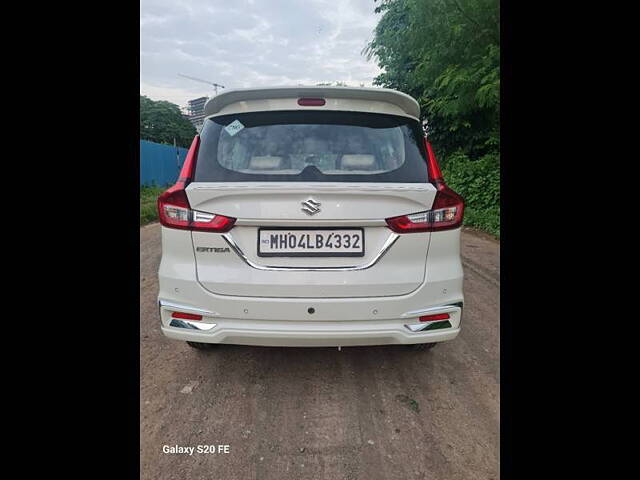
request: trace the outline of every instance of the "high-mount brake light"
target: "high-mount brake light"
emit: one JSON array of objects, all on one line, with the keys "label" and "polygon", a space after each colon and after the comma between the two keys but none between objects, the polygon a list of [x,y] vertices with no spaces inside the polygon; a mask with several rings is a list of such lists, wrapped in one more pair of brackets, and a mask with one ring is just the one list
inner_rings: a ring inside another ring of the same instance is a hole
[{"label": "high-mount brake light", "polygon": [[305,97],[303,98],[299,98],[297,102],[299,106],[324,106],[326,102],[324,98],[309,98]]},{"label": "high-mount brake light", "polygon": [[464,210],[464,201],[462,197],[446,185],[431,145],[425,137],[425,147],[428,154],[427,164],[429,179],[437,191],[432,205],[431,210],[385,219],[390,229],[398,234],[440,231],[454,229],[460,227],[462,223]]},{"label": "high-mount brake light", "polygon": [[185,191],[186,186],[191,182],[195,168],[195,161],[199,145],[200,137],[196,135],[188,152],[177,182],[171,187],[158,197],[157,205],[161,224],[166,227],[177,229],[223,233],[229,231],[233,226],[236,220],[235,218],[192,210]]}]

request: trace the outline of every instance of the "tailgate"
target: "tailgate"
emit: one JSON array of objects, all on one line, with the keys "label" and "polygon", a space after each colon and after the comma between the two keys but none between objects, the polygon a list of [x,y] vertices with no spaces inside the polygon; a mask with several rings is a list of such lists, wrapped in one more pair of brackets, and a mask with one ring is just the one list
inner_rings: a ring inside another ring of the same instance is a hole
[{"label": "tailgate", "polygon": [[[417,289],[424,281],[430,233],[396,235],[386,225],[385,218],[427,210],[431,207],[436,189],[430,184],[369,184],[287,183],[283,184],[193,183],[186,190],[192,209],[238,218],[235,226],[227,233],[192,232],[198,279],[203,287],[213,293],[238,296],[328,298],[403,295]],[[349,248],[345,246],[326,248],[325,242],[336,238],[336,233],[347,239],[361,237],[363,246],[355,242]],[[285,235],[283,250],[278,248],[277,239],[274,248],[273,235]],[[313,209],[318,208],[322,215],[309,215],[309,199]],[[295,239],[295,245],[286,245],[286,235]],[[260,248],[261,237],[265,245]]]}]

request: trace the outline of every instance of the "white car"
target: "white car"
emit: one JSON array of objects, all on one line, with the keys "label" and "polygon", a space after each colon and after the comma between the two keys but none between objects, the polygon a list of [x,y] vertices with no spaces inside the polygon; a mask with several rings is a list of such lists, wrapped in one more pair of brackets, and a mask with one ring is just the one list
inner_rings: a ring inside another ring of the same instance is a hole
[{"label": "white car", "polygon": [[207,101],[203,128],[192,144],[177,183],[157,199],[162,233],[162,258],[159,270],[159,302],[162,333],[171,338],[186,341],[196,349],[219,343],[268,346],[338,346],[402,344],[428,346],[455,338],[460,331],[463,302],[463,275],[459,247],[464,199],[447,187],[421,125],[419,105],[412,97],[391,89],[331,87],[246,88],[223,93]]}]

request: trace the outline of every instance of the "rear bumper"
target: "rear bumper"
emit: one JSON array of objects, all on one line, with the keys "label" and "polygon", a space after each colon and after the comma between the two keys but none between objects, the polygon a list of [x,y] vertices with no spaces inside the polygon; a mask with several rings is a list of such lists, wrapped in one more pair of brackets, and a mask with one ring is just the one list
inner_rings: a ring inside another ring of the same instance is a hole
[{"label": "rear bumper", "polygon": [[[219,318],[214,312],[181,306],[174,303],[160,301],[160,309],[162,324],[162,331],[168,338],[205,343],[220,343],[263,346],[317,347],[429,343],[446,341],[455,338],[460,331],[462,304],[440,306],[417,312],[410,312],[402,318],[390,320],[318,321],[290,321],[254,320]],[[430,325],[418,322],[419,315],[447,312],[450,317],[449,323],[443,326],[441,322],[430,322],[433,330],[420,331],[421,327]],[[189,313],[200,313],[204,318],[200,321],[189,321],[172,319],[171,315],[173,311],[181,311]]]},{"label": "rear bumper", "polygon": [[[205,289],[198,281],[190,232],[163,228],[163,255],[159,271],[159,288],[158,299],[161,303],[162,331],[169,338],[206,343],[222,343],[273,346],[336,346],[427,343],[451,340],[459,333],[462,308],[455,306],[463,302],[463,273],[459,252],[459,229],[431,234],[424,282],[412,292],[402,295],[355,297],[329,297],[305,298],[296,296],[262,297],[259,290],[250,292],[253,296],[239,296],[215,294]],[[427,331],[413,330],[406,326],[420,323],[418,317],[453,307],[450,327]],[[198,322],[175,322],[171,326],[171,307],[176,311],[200,314],[204,317]],[[306,272],[299,272],[298,282],[309,285],[318,278]],[[232,277],[248,278],[245,270],[226,272]],[[269,272],[276,277],[280,272]]]}]

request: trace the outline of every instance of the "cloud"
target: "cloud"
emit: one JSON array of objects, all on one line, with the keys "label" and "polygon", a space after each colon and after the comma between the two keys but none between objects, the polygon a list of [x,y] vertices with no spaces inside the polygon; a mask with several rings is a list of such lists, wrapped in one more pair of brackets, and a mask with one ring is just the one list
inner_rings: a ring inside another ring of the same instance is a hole
[{"label": "cloud", "polygon": [[141,0],[140,25],[140,92],[154,99],[171,101],[184,107],[188,99],[213,94],[213,87],[180,77],[179,73],[208,80],[224,85],[227,89],[275,85],[313,84],[323,82],[344,81],[353,86],[361,84],[370,85],[380,70],[373,60],[369,61],[360,53],[373,36],[373,31],[379,18],[374,12],[375,4],[373,0],[241,0],[228,1],[212,0]]}]

